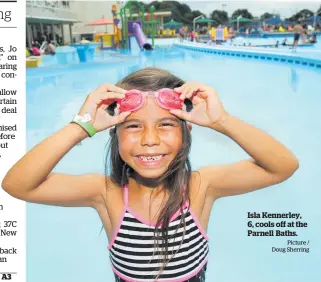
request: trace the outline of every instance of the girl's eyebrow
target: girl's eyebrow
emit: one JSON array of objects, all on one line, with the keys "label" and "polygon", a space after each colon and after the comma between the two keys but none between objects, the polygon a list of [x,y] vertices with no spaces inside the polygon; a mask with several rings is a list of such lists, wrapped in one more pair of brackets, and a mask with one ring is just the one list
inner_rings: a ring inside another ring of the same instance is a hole
[{"label": "girl's eyebrow", "polygon": [[131,122],[136,122],[140,123],[143,121],[139,119],[129,119],[131,120],[126,120],[122,123],[123,125]]},{"label": "girl's eyebrow", "polygon": [[157,121],[159,122],[170,121],[178,123],[179,121],[179,119],[174,117],[164,117],[166,118],[162,118]]}]

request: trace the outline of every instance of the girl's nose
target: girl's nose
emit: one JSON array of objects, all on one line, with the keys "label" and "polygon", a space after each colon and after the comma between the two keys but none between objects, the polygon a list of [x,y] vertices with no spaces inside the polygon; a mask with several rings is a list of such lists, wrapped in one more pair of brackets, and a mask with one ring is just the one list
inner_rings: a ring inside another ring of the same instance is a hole
[{"label": "girl's nose", "polygon": [[158,133],[158,131],[154,128],[145,128],[143,132],[142,131],[141,144],[143,146],[155,146],[160,145],[160,139]]}]

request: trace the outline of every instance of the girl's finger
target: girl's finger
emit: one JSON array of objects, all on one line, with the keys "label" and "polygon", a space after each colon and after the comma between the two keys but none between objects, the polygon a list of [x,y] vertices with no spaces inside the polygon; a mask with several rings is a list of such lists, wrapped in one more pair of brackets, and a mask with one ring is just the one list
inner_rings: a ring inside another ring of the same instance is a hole
[{"label": "girl's finger", "polygon": [[196,91],[194,90],[196,89],[190,88],[186,94],[186,98],[189,99],[191,98]]},{"label": "girl's finger", "polygon": [[114,125],[124,122],[125,120],[131,113],[130,111],[126,112],[123,112],[116,116],[111,117],[111,121],[113,125]]},{"label": "girl's finger", "polygon": [[201,89],[197,92],[197,96],[202,97],[200,98],[207,99],[208,98],[208,94],[207,91],[206,91],[202,89]]},{"label": "girl's finger", "polygon": [[108,108],[109,105],[105,103],[102,103],[97,106],[104,111]]},{"label": "girl's finger", "polygon": [[182,86],[180,87],[174,88],[174,91],[177,93],[182,93]]},{"label": "girl's finger", "polygon": [[189,88],[189,84],[187,83],[185,83],[182,87],[182,93],[188,89]]},{"label": "girl's finger", "polygon": [[108,89],[109,84],[107,83],[103,83],[103,84],[98,87],[98,88],[93,91],[93,93],[97,93],[96,92],[98,93],[107,91]]},{"label": "girl's finger", "polygon": [[95,93],[101,93],[110,91],[113,92],[121,93],[125,94],[127,91],[114,85],[110,83],[103,83],[102,85],[98,87],[95,91],[92,92]]},{"label": "girl's finger", "polygon": [[205,101],[204,100],[204,99],[201,98],[197,96],[194,96],[192,100],[192,103],[195,105],[197,105]]},{"label": "girl's finger", "polygon": [[103,92],[105,93],[101,93],[95,97],[94,96],[94,100],[97,104],[104,103],[110,104],[112,103],[117,99],[122,99],[126,96],[123,94],[112,92]]},{"label": "girl's finger", "polygon": [[191,87],[187,84],[185,84],[182,89],[182,92],[180,98],[183,100],[187,98],[187,94],[190,88]]},{"label": "girl's finger", "polygon": [[119,93],[125,94],[127,91],[128,90],[123,89],[112,84],[108,84],[108,91]]},{"label": "girl's finger", "polygon": [[102,92],[100,96],[101,100],[114,99],[121,99],[125,98],[125,94],[121,93],[113,92],[104,92],[103,94]]},{"label": "girl's finger", "polygon": [[180,110],[174,109],[176,110],[170,110],[170,113],[176,116],[181,119],[188,121],[192,120],[191,119],[191,117],[190,113]]}]

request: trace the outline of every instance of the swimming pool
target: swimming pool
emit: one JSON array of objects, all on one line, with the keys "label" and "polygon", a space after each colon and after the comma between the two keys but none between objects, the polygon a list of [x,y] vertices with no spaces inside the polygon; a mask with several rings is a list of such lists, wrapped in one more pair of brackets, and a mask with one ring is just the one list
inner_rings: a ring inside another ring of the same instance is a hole
[{"label": "swimming pool", "polygon": [[[210,240],[210,258],[206,281],[227,282],[253,282],[300,281],[318,282],[321,274],[318,264],[321,258],[321,242],[319,238],[321,227],[319,160],[321,156],[320,142],[321,138],[320,96],[321,82],[321,71],[298,66],[219,56],[175,48],[160,48],[151,53],[118,54],[109,52],[99,54],[94,62],[82,64],[67,57],[67,64],[58,65],[52,62],[40,68],[27,70],[27,148],[29,149],[68,123],[78,111],[88,93],[104,82],[116,83],[120,79],[135,70],[150,66],[164,68],[185,79],[199,81],[215,86],[226,109],[235,116],[270,133],[293,151],[300,159],[300,168],[294,176],[284,183],[252,193],[218,200],[213,208],[208,229]],[[33,204],[27,204],[27,280],[34,282],[92,282],[114,281],[107,250],[108,241],[104,233],[100,234],[101,223],[97,214],[92,209],[51,207]],[[307,228],[297,228],[298,240],[310,240],[310,253],[271,253],[271,247],[285,247],[288,237],[247,237],[247,212],[300,212],[303,220],[309,224]],[[194,169],[209,164],[222,164],[237,161],[248,157],[236,144],[223,135],[194,125],[192,133],[193,140],[191,160]],[[105,145],[110,133],[104,132],[76,147],[57,165],[55,171],[73,174],[103,172]]]}]

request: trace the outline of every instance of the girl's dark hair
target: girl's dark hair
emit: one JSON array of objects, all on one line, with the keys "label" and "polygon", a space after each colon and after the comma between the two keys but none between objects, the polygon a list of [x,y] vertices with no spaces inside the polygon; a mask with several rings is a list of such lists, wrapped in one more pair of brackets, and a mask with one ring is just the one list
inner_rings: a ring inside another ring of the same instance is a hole
[{"label": "girl's dark hair", "polygon": [[[170,164],[167,171],[160,179],[160,183],[163,184],[164,188],[169,194],[169,198],[159,215],[154,232],[154,251],[160,247],[159,241],[161,240],[162,250],[156,252],[156,255],[164,254],[164,258],[156,279],[160,276],[166,265],[175,254],[173,250],[173,256],[169,258],[168,246],[170,237],[168,234],[169,225],[171,217],[179,208],[182,214],[180,223],[176,230],[184,225],[183,237],[185,234],[186,228],[185,215],[183,212],[183,205],[187,199],[190,204],[189,196],[191,173],[191,165],[188,157],[191,146],[191,134],[185,121],[181,120],[182,139],[182,146],[176,157]],[[116,86],[120,87],[127,90],[135,89],[143,91],[155,91],[164,88],[173,88],[182,86],[184,81],[167,71],[155,68],[146,68],[132,73],[117,83]],[[116,131],[114,129],[108,144],[108,152],[106,158],[106,173],[115,184],[122,187],[128,183],[133,171],[122,159],[119,153],[119,142]],[[162,223],[161,228],[156,227]],[[185,195],[183,192],[185,186]]]}]

